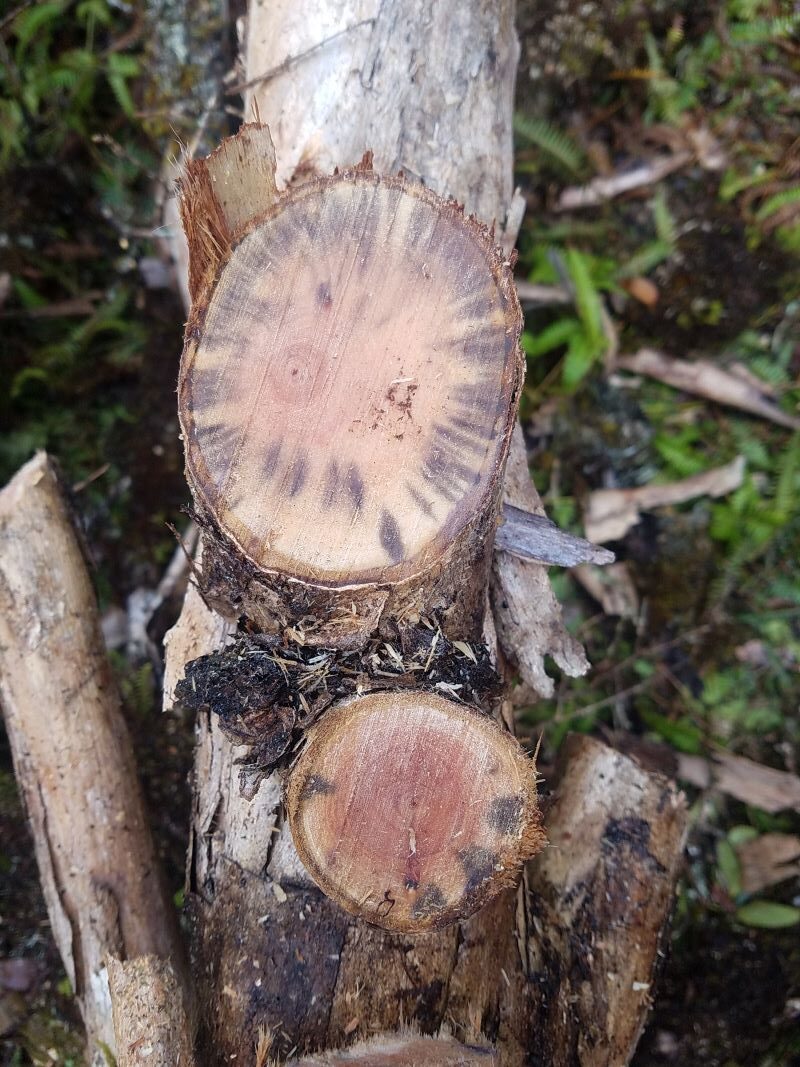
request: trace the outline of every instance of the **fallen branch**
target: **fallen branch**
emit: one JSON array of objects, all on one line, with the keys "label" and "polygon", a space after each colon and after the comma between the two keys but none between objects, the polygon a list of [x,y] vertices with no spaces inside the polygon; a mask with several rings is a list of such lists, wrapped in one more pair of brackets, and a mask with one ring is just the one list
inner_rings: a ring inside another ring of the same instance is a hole
[{"label": "fallen branch", "polygon": [[655,184],[670,174],[692,162],[695,157],[691,151],[679,151],[669,156],[661,157],[653,161],[613,175],[596,177],[584,186],[567,188],[561,194],[553,209],[560,212],[593,207],[608,201],[628,192]]},{"label": "fallen branch", "polygon": [[728,464],[672,483],[650,485],[632,489],[610,489],[593,491],[589,496],[584,516],[584,525],[587,536],[591,541],[601,543],[619,540],[640,520],[640,513],[663,506],[682,503],[700,496],[720,497],[734,491],[742,484],[745,467],[744,457],[739,456]]},{"label": "fallen branch", "polygon": [[192,1048],[192,1029],[181,983],[170,961],[147,955],[123,962],[111,955],[107,962],[116,1044],[116,1067],[194,1067],[195,1061]]},{"label": "fallen branch", "polygon": [[84,1018],[92,1063],[106,1064],[104,1048],[115,1049],[106,965],[109,952],[131,958],[146,954],[183,959],[172,908],[163,886],[136,775],[133,754],[101,636],[96,603],[81,550],[53,467],[44,453],[38,453],[0,493],[0,692],[18,782],[29,820],[52,930]]},{"label": "fallen branch", "polygon": [[691,362],[675,359],[653,349],[644,348],[632,355],[619,357],[616,361],[616,367],[638,374],[649,376],[685,392],[704,397],[718,403],[736,408],[769,420],[788,429],[800,431],[800,419],[792,416],[782,410],[769,397],[770,387],[766,382],[760,390],[753,375],[744,376],[741,372],[731,373],[706,360],[699,360]]},{"label": "fallen branch", "polygon": [[548,1055],[534,1056],[532,1062],[553,1067],[617,1067],[629,1062],[648,1014],[658,955],[662,915],[670,910],[681,865],[687,813],[684,798],[667,778],[644,771],[632,760],[588,736],[571,735],[560,750],[556,797],[547,819],[551,845],[529,869],[529,933],[527,948],[529,974],[547,973],[550,958],[561,960],[557,979],[535,1003],[534,1029],[538,1048],[547,1049]]}]

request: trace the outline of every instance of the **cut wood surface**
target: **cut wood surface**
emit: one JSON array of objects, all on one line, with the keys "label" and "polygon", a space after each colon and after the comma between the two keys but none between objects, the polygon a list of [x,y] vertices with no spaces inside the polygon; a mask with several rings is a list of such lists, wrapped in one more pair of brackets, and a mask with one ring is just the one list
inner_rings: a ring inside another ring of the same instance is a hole
[{"label": "cut wood surface", "polygon": [[86,565],[55,470],[44,453],[38,453],[0,493],[0,695],[18,783],[29,820],[50,922],[70,983],[77,994],[88,1036],[90,1063],[106,1065],[104,1048],[115,1049],[106,965],[109,952],[131,958],[149,953],[182,961],[173,910],[163,887],[135,770],[133,754],[100,631],[98,611]]},{"label": "cut wood surface", "polygon": [[[210,604],[231,618],[246,617],[260,629],[320,645],[358,648],[386,617],[412,619],[436,610],[453,636],[478,635],[504,468],[522,380],[521,315],[508,262],[494,244],[492,233],[452,203],[403,178],[381,178],[372,170],[369,154],[353,169],[312,181],[276,196],[273,182],[254,183],[246,175],[275,167],[267,127],[250,124],[204,161],[191,161],[182,185],[182,215],[189,240],[193,299],[179,381],[179,410],[185,443],[187,472],[206,542],[203,587]],[[226,160],[225,205],[216,195],[222,158]]]},{"label": "cut wood surface", "polygon": [[239,239],[215,283],[208,306],[194,305],[178,392],[190,480],[207,511],[255,567],[319,584],[354,585],[402,580],[429,569],[495,494],[516,409],[522,366],[517,343],[521,319],[511,277],[487,230],[420,186],[359,169],[302,186],[277,200],[269,214]]},{"label": "cut wood surface", "polygon": [[437,1038],[399,1035],[383,1035],[358,1044],[350,1049],[326,1052],[316,1056],[290,1061],[294,1067],[336,1067],[348,1065],[362,1065],[366,1067],[442,1067],[494,1067],[499,1062],[492,1050],[475,1046],[469,1047],[446,1037]]},{"label": "cut wood surface", "polygon": [[537,805],[534,767],[513,738],[487,715],[424,691],[373,694],[347,702],[328,711],[312,733],[290,776],[287,797],[288,815],[299,856],[316,882],[345,909],[390,929],[417,931],[446,924],[469,915],[505,886],[516,884],[522,864],[545,845]]}]

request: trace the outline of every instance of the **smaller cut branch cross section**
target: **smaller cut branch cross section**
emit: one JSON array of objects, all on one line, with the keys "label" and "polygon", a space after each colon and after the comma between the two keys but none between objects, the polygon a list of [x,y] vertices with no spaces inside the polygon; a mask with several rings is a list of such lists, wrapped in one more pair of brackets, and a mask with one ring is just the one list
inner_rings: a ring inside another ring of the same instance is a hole
[{"label": "smaller cut branch cross section", "polygon": [[314,182],[287,193],[236,242],[205,307],[195,308],[181,370],[180,409],[189,476],[201,502],[229,538],[258,568],[321,584],[340,585],[403,580],[428,569],[494,496],[515,411],[520,375],[517,308],[510,273],[484,227],[422,187],[356,170]]},{"label": "smaller cut branch cross section", "polygon": [[483,713],[426,692],[375,693],[350,700],[327,712],[310,733],[306,748],[289,775],[286,802],[293,838],[303,863],[321,888],[345,909],[389,929],[418,930],[441,926],[469,915],[501,889],[516,882],[521,865],[545,844],[537,807],[534,768],[514,738]]}]

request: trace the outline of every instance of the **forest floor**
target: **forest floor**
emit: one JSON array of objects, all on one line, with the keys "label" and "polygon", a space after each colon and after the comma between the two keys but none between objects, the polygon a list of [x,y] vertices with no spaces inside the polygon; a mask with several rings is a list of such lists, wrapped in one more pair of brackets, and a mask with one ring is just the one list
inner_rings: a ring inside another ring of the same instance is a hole
[{"label": "forest floor", "polygon": [[[764,0],[586,2],[523,0],[519,15],[522,56],[518,86],[517,179],[529,204],[520,240],[519,278],[525,299],[528,375],[522,409],[532,474],[551,517],[573,531],[603,537],[620,562],[602,575],[552,574],[570,627],[584,641],[594,668],[583,680],[557,677],[556,698],[521,708],[519,729],[549,767],[567,730],[591,731],[680,780],[691,802],[691,831],[669,944],[636,1065],[785,1067],[800,1063],[800,811],[765,795],[762,767],[784,771],[788,794],[800,771],[800,57],[800,5]],[[131,13],[109,0],[23,4],[0,18],[0,322],[4,390],[0,400],[0,484],[40,446],[59,458],[83,521],[111,652],[125,700],[161,852],[180,908],[187,827],[191,723],[159,712],[160,640],[178,610],[177,598],[167,599],[149,621],[148,643],[132,641],[126,620],[160,581],[175,545],[166,523],[184,524],[185,491],[174,395],[184,313],[159,246],[162,179],[178,136],[190,142],[202,117],[207,147],[237,123],[238,98],[214,96],[232,62],[235,34],[213,1],[156,0]],[[80,1022],[50,934],[5,738],[0,743],[0,1064],[80,1064]],[[598,491],[648,488],[648,500],[624,530],[597,525]],[[698,769],[709,759],[742,758],[736,794],[698,787]],[[657,350],[663,379],[689,360],[706,385],[678,388],[643,370],[642,350]],[[686,502],[659,504],[657,489],[724,468]]]}]

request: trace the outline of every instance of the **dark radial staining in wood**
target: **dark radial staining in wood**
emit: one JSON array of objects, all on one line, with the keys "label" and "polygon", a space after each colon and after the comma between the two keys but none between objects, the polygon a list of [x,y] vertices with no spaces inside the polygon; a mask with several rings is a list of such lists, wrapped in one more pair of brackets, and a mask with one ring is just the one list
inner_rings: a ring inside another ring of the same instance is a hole
[{"label": "dark radial staining in wood", "polygon": [[476,516],[494,506],[496,482],[506,454],[523,367],[518,347],[521,318],[509,268],[484,227],[420,186],[362,169],[305,184],[278,197],[267,211],[232,234],[230,255],[200,291],[187,334],[179,384],[179,409],[186,445],[188,476],[199,507],[257,569],[332,586],[404,581],[431,566]]},{"label": "dark radial staining in wood", "polygon": [[264,459],[263,472],[265,478],[269,480],[275,476],[276,470],[282,447],[282,442],[278,440],[270,444],[266,451]]},{"label": "dark radial staining in wood", "polygon": [[518,832],[523,814],[523,808],[519,797],[515,795],[496,797],[489,806],[488,819],[491,825],[501,834],[513,834]]},{"label": "dark radial staining in wood", "polygon": [[403,544],[399,526],[394,518],[385,508],[381,515],[380,530],[380,541],[387,555],[392,562],[399,562],[403,557]]},{"label": "dark radial staining in wood", "polygon": [[295,497],[301,492],[306,483],[308,464],[307,453],[300,453],[295,459],[292,464],[288,490],[289,497]]},{"label": "dark radial staining in wood", "polygon": [[419,930],[440,926],[471,913],[499,890],[514,883],[522,863],[545,844],[536,804],[535,769],[513,738],[499,728],[489,716],[429,692],[414,690],[372,694],[352,699],[329,710],[309,735],[308,743],[288,779],[287,808],[294,841],[305,866],[320,886],[346,909],[390,930]]}]

